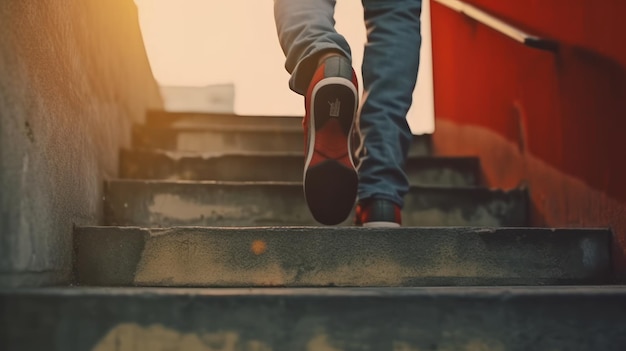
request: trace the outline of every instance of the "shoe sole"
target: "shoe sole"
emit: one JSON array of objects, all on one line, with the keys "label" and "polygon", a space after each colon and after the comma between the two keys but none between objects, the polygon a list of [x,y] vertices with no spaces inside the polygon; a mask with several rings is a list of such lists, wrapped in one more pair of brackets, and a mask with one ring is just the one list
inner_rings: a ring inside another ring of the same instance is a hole
[{"label": "shoe sole", "polygon": [[[353,84],[345,78],[331,77],[323,79],[314,87],[311,97],[311,107],[308,130],[309,136],[308,154],[305,163],[303,183],[305,198],[310,211],[316,221],[326,225],[335,225],[344,221],[349,215],[354,205],[356,199],[358,183],[358,175],[356,171],[349,144],[353,130],[358,98],[357,92]],[[316,154],[324,160],[317,159],[315,165],[311,166],[311,162]],[[340,159],[328,157],[328,153],[344,156]],[[336,102],[340,104],[331,105]]]}]

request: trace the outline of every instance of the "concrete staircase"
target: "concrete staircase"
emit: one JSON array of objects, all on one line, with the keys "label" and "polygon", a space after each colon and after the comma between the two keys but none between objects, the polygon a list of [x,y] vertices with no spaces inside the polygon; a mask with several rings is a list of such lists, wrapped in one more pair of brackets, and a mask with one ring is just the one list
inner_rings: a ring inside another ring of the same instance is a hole
[{"label": "concrete staircase", "polygon": [[145,125],[134,128],[134,149],[120,151],[121,179],[107,181],[104,205],[107,226],[75,228],[75,280],[79,287],[0,291],[3,350],[473,350],[626,350],[626,289],[612,284],[609,229],[557,229],[527,228],[529,203],[525,189],[495,190],[482,187],[479,158],[434,156],[429,136],[416,136],[407,168],[412,185],[403,214],[405,229],[367,229],[348,226],[320,227],[313,222],[305,205],[300,184],[303,164],[300,119],[151,113]]}]

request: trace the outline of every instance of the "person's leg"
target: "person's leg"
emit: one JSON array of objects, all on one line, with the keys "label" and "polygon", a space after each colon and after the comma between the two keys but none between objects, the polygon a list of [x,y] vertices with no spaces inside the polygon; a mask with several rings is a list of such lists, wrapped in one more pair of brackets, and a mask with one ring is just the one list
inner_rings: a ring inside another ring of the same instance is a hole
[{"label": "person's leg", "polygon": [[351,63],[351,50],[345,38],[335,31],[334,13],[336,0],[274,0],[274,13],[278,36],[281,47],[286,57],[285,69],[292,75],[289,84],[291,89],[301,95],[305,95],[315,71],[318,67],[320,59],[324,54],[333,53],[338,53],[347,58]]},{"label": "person's leg", "polygon": [[303,123],[305,131],[305,159],[303,185],[306,202],[314,218],[319,222],[330,225],[338,224],[347,218],[355,203],[358,185],[358,177],[353,160],[350,140],[355,126],[355,118],[358,106],[358,91],[356,77],[352,68],[348,43],[334,29],[334,12],[335,0],[275,0],[275,16],[280,43],[286,55],[286,68],[291,73],[290,88],[305,97],[306,114]]},{"label": "person's leg", "polygon": [[412,102],[412,96],[416,82],[419,63],[419,52],[421,43],[420,26],[421,0],[363,0],[367,33],[367,42],[364,55],[363,70],[364,95],[360,112],[360,124],[363,140],[363,144],[359,154],[360,158],[359,175],[360,180],[358,194],[360,204],[375,199],[387,200],[395,204],[400,209],[403,205],[403,197],[408,192],[409,184],[404,168],[412,136],[405,117]]}]

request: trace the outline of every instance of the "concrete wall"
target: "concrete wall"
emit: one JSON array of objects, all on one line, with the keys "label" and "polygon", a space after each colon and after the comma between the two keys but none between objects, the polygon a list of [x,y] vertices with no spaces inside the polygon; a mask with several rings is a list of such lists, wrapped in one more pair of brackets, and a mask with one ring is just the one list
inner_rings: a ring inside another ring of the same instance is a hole
[{"label": "concrete wall", "polygon": [[436,148],[443,153],[474,153],[481,156],[487,181],[491,186],[509,188],[523,182],[530,188],[532,225],[559,227],[611,227],[614,234],[614,267],[621,279],[626,280],[626,166],[624,160],[626,121],[626,27],[623,15],[626,10],[624,1],[556,0],[532,1],[467,0],[530,32],[556,39],[562,46],[556,54],[528,48],[488,28],[437,4],[432,7],[435,93],[435,104],[437,120]]},{"label": "concrete wall", "polygon": [[104,179],[116,176],[119,147],[130,143],[130,126],[133,121],[140,122],[146,109],[162,107],[161,99],[147,60],[138,24],[136,7],[132,0],[2,0],[0,4],[0,286],[65,284],[71,277],[72,229],[74,225],[94,225],[102,222],[102,184]]}]

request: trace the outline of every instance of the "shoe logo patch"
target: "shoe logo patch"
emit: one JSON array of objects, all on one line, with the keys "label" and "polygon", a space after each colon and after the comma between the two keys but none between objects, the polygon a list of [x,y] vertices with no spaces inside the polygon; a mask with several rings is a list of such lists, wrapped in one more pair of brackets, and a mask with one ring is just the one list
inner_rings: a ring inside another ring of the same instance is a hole
[{"label": "shoe logo patch", "polygon": [[340,113],[341,102],[338,98],[333,102],[329,101],[330,108],[330,112],[329,113],[330,117],[339,117]]}]

